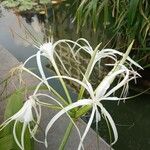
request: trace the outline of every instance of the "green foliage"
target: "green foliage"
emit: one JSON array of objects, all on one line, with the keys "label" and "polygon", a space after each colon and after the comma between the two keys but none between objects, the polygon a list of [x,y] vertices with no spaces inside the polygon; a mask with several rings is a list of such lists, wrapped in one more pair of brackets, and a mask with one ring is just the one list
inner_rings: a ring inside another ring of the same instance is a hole
[{"label": "green foliage", "polygon": [[23,93],[19,91],[17,91],[13,93],[8,99],[8,100],[5,112],[4,117],[5,120],[10,117],[14,114],[22,107],[23,103]]},{"label": "green foliage", "polygon": [[[134,23],[134,20],[136,16],[136,14],[138,10],[138,6],[139,0],[131,0],[129,3],[128,17],[128,24],[131,25]],[[134,10],[134,11],[133,12],[133,10]]]},{"label": "green foliage", "polygon": [[146,47],[146,40],[149,35],[150,31],[150,1],[148,0],[114,0],[111,1],[107,0],[83,0],[79,3],[77,0],[77,9],[76,16],[77,24],[77,28],[78,32],[85,24],[91,25],[95,31],[100,29],[101,30],[105,30],[105,34],[116,34],[116,43],[119,36],[119,41],[122,41],[120,45],[123,46],[127,45],[129,43],[134,39],[136,40],[137,45],[144,47]]},{"label": "green foliage", "polygon": [[[15,91],[8,99],[8,100],[4,116],[4,120],[5,120],[10,117],[18,111],[23,105],[24,94],[23,94],[22,90]],[[13,150],[19,150],[19,149],[14,140],[13,135],[13,130],[12,132],[13,128],[14,122],[12,122],[6,126],[1,132],[0,130],[0,149]],[[34,149],[33,148],[33,143],[30,137],[29,131],[26,130],[25,137],[25,149],[30,150]],[[17,125],[17,129],[16,131],[18,139],[21,135],[22,127],[22,123],[18,123]]]},{"label": "green foliage", "polygon": [[[65,2],[61,4],[64,8],[66,6],[62,4],[69,4],[69,15],[76,16],[77,28],[78,33],[82,28],[83,26],[88,25],[88,27],[92,27],[94,31],[95,32],[99,30],[102,31],[103,37],[102,38],[106,39],[110,37],[111,36],[115,35],[115,40],[114,38],[113,45],[117,44],[116,45],[116,47],[123,47],[127,45],[134,39],[135,39],[136,47],[147,47],[147,39],[149,38],[150,28],[150,1],[148,0],[111,0],[113,1],[105,0],[81,0],[83,1],[75,0],[77,1],[70,0],[66,0]],[[8,8],[15,8],[19,11],[25,11],[29,10],[37,12],[45,12],[45,5],[50,5],[52,1],[48,0],[3,0],[2,5]]]}]

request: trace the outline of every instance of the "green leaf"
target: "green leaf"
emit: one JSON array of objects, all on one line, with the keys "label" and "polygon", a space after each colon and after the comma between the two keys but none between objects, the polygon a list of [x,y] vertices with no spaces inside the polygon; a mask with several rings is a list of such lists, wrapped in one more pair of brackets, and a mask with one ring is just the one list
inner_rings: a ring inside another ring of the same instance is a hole
[{"label": "green leaf", "polygon": [[10,117],[14,114],[21,108],[23,104],[23,100],[24,96],[23,92],[19,90],[16,90],[8,99],[6,108],[4,116],[4,119],[6,119]]},{"label": "green leaf", "polygon": [[2,138],[0,138],[0,150],[9,150],[13,149],[14,145],[13,136],[14,135],[10,134]]},{"label": "green leaf", "polygon": [[[22,92],[19,90],[16,91],[8,98],[6,107],[4,115],[4,120],[5,120],[13,115],[22,107],[23,103],[23,99],[24,95],[23,97],[23,92]],[[10,133],[10,131],[11,131],[13,127],[13,123],[10,123],[9,125],[5,127],[4,132],[6,133]]]},{"label": "green leaf", "polygon": [[133,24],[137,11],[139,0],[130,0],[128,14],[128,24],[131,25]]}]

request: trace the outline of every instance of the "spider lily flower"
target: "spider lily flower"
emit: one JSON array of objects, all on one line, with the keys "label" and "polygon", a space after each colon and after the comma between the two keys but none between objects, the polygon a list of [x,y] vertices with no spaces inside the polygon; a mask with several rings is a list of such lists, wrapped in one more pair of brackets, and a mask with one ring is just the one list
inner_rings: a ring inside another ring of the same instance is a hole
[{"label": "spider lily flower", "polygon": [[[98,108],[98,106],[101,110],[101,113],[107,118],[110,123],[114,133],[115,139],[115,140],[112,144],[116,142],[118,138],[117,130],[115,126],[115,124],[109,113],[107,111],[103,106],[100,101],[103,100],[103,97],[99,98],[98,96],[99,99],[96,98],[94,91],[91,85],[87,80],[87,82],[86,84],[76,79],[70,77],[64,76],[62,76],[62,78],[74,81],[83,86],[87,90],[90,95],[90,98],[86,99],[82,99],[69,105],[65,107],[54,116],[50,121],[47,126],[45,130],[45,138],[47,139],[47,136],[48,132],[52,126],[61,116],[74,108],[81,106],[85,106],[90,105],[92,108],[92,112],[89,121],[85,130],[80,141],[80,143],[78,149],[82,149],[81,148],[83,141],[89,130],[91,125],[94,118],[94,115],[96,115],[96,120],[97,122],[100,121],[101,116],[99,111]],[[108,97],[104,99],[111,99],[119,100],[119,98],[115,97]],[[45,145],[47,144],[47,140],[45,141]]]},{"label": "spider lily flower", "polygon": [[[56,51],[56,47],[60,42],[58,41],[54,43],[51,42],[45,43],[39,47],[39,50],[41,51],[38,51],[37,56],[37,63],[39,68],[41,69],[41,65],[39,65],[39,62],[41,62],[40,57],[40,55],[44,56],[49,59],[53,66],[57,74],[60,75],[60,74],[57,67],[54,57],[54,53],[60,62],[62,66],[67,73],[68,74],[69,74],[68,70],[66,68],[61,59],[57,53]],[[40,70],[41,74],[43,74],[43,70]]]},{"label": "spider lily flower", "polygon": [[[125,54],[114,49],[105,49],[99,50],[99,48],[101,44],[101,43],[97,45],[98,46],[94,49],[90,46],[89,42],[85,39],[81,38],[82,39],[78,39],[77,42],[81,41],[85,43],[86,46],[81,47],[76,53],[77,53],[81,50],[83,50],[89,54],[90,54],[91,58],[91,62],[89,64],[89,68],[87,68],[87,74],[89,75],[85,77],[88,79],[88,77],[91,73],[96,63],[99,62],[99,67],[101,63],[101,60],[104,58],[108,58],[112,59],[116,64],[117,60],[117,55],[122,56],[122,58]],[[125,62],[122,63],[125,64],[130,64],[131,67],[131,63],[132,64],[141,69],[143,69],[142,67],[128,56],[128,52],[127,54],[127,58],[125,58]],[[133,41],[129,46],[127,51],[130,52],[131,48],[133,44]]]},{"label": "spider lily flower", "polygon": [[[91,59],[88,65],[85,75],[86,79],[88,80],[96,63],[98,62],[100,67],[101,65],[101,59],[105,58],[109,58],[113,60],[115,62],[115,66],[110,73],[110,75],[114,71],[119,67],[124,64],[130,66],[128,67],[134,71],[132,72],[135,72],[132,67],[131,65],[133,65],[141,69],[143,69],[143,68],[128,56],[133,44],[133,41],[129,46],[125,54],[122,53],[117,51],[118,50],[110,49],[103,49],[100,51],[99,52],[100,43],[95,49],[94,51],[91,47],[91,45],[89,48],[87,47],[89,49],[88,53],[91,55]],[[79,94],[78,99],[82,99],[81,98],[84,92],[84,88],[82,86]],[[117,59],[117,55],[121,56],[122,58],[119,62]],[[127,86],[126,87],[125,90],[123,90],[123,93],[125,95],[124,93],[128,93],[124,91],[128,91],[127,90]],[[83,77],[83,82],[85,82],[84,79]],[[106,65],[108,65],[107,63]],[[135,77],[134,79],[136,79]],[[129,83],[125,84],[127,85],[127,84]],[[113,79],[112,80],[113,82]]]},{"label": "spider lily flower", "polygon": [[[108,74],[98,86],[95,91],[94,89],[93,91],[92,85],[85,79],[86,82],[85,83],[73,78],[65,76],[61,76],[57,78],[62,78],[74,81],[76,82],[86,89],[90,96],[90,98],[86,99],[80,99],[80,100],[69,105],[65,107],[54,116],[50,121],[46,128],[45,133],[45,137],[47,138],[48,131],[49,131],[52,126],[57,120],[61,116],[74,108],[79,107],[83,107],[87,105],[90,105],[92,109],[92,112],[89,121],[83,134],[78,148],[79,150],[81,149],[81,145],[89,130],[93,121],[95,115],[96,117],[96,122],[97,124],[100,120],[102,115],[108,120],[110,124],[114,134],[114,142],[111,143],[111,145],[115,144],[118,138],[118,135],[116,127],[114,122],[111,116],[102,104],[102,101],[105,100],[116,101],[123,100],[123,98],[115,97],[116,96],[111,96],[113,93],[122,87],[126,84],[128,84],[129,81],[135,78],[138,74],[132,70],[130,70],[126,67],[124,65],[120,65],[120,67],[116,70],[114,72],[110,71]],[[122,78],[119,83],[110,89],[110,86],[115,78],[119,76],[123,77]],[[98,108],[100,108],[101,112],[99,112]],[[47,141],[44,142],[47,143]]]},{"label": "spider lily flower", "polygon": [[[60,108],[62,108],[63,110],[64,107],[56,98],[50,95],[41,93],[38,93],[39,90],[41,85],[45,82],[43,81],[39,83],[36,88],[33,94],[35,98],[38,102],[40,104],[43,106],[51,108],[50,107],[53,105],[49,103],[41,102],[38,98],[39,96],[42,97],[40,96],[50,98],[50,100],[54,103],[52,104],[56,103],[59,107]],[[78,133],[80,140],[81,138],[81,134],[79,129],[73,120],[68,113],[69,112],[66,112],[67,116],[68,116],[75,127]],[[48,80],[50,80],[55,79],[60,77],[58,76],[53,76],[48,78],[46,79]],[[45,146],[48,147],[47,138],[46,140],[47,136],[45,136]],[[82,148],[84,149],[82,142],[81,144]]]},{"label": "spider lily flower", "polygon": [[[44,79],[44,83],[45,81],[47,85],[48,83],[45,76],[42,65],[41,61],[41,57],[39,56],[44,56],[49,59],[49,60],[52,64],[55,70],[57,75],[60,76],[61,76],[61,75],[58,68],[54,58],[54,53],[55,53],[66,72],[69,74],[67,70],[63,64],[63,63],[57,54],[55,50],[56,47],[59,42],[55,42],[53,45],[52,42],[48,42],[50,43],[44,43],[39,49],[41,50],[37,53],[36,57],[37,55],[37,64],[42,77]],[[61,77],[60,81],[62,85],[66,95],[69,103],[73,102],[72,101],[67,88],[63,80],[62,79]]]},{"label": "spider lily flower", "polygon": [[[39,47],[38,48],[35,44],[34,46],[40,50],[35,54],[31,56],[24,62],[22,66],[25,68],[25,66],[27,63],[28,62],[33,58],[36,57],[36,60],[40,75],[41,75],[41,78],[36,75],[30,71],[30,74],[34,75],[37,78],[41,80],[41,79],[44,80],[45,84],[48,88],[50,90],[48,82],[46,81],[46,77],[45,73],[43,69],[42,63],[41,56],[43,56],[49,59],[49,60],[52,64],[57,74],[60,75],[60,73],[58,69],[57,65],[54,58],[54,54],[56,55],[61,64],[65,71],[69,74],[69,73],[66,68],[59,56],[55,50],[55,49],[57,45],[57,43],[61,43],[59,41],[54,43],[52,42],[48,42],[43,44]],[[29,72],[26,68],[25,70]]]},{"label": "spider lily flower", "polygon": [[[31,95],[27,101],[25,101],[25,102],[21,109],[12,116],[5,121],[0,125],[0,131],[4,129],[7,125],[13,121],[14,121],[13,132],[14,139],[16,143],[19,147],[21,150],[25,150],[24,141],[24,137],[26,128],[28,128],[30,133],[31,137],[36,140],[36,141],[44,144],[43,142],[38,140],[35,138],[35,134],[37,130],[39,122],[40,122],[41,114],[41,108],[40,104],[36,102],[34,98]],[[23,123],[22,131],[21,135],[21,139],[19,142],[19,138],[18,140],[16,133],[17,123],[19,122]],[[32,122],[36,122],[36,124],[32,129],[30,123]],[[35,113],[35,116],[36,120],[34,119],[33,114],[33,109]]]}]

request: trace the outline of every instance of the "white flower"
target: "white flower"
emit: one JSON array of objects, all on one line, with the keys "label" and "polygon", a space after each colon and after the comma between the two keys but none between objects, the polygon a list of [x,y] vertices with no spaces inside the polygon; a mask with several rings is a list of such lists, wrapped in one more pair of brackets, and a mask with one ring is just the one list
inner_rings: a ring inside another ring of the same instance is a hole
[{"label": "white flower", "polygon": [[[129,85],[128,86],[129,81],[135,79],[140,76],[133,68],[131,65],[133,64],[137,67],[142,68],[142,67],[132,60],[128,55],[131,49],[133,43],[131,43],[125,54],[112,49],[103,49],[99,51],[100,44],[93,50],[88,41],[82,38],[81,38],[75,42],[70,40],[60,40],[54,43],[51,42],[45,43],[38,48],[40,50],[36,54],[28,58],[23,65],[22,69],[26,71],[37,78],[41,81],[37,86],[35,90],[33,95],[27,100],[23,106],[18,112],[8,119],[0,127],[0,131],[12,121],[15,120],[13,131],[14,137],[16,142],[21,149],[24,150],[24,133],[27,126],[33,138],[39,142],[43,143],[43,142],[37,140],[34,135],[37,129],[37,124],[32,131],[29,122],[34,121],[33,116],[33,111],[34,109],[36,119],[35,123],[39,124],[41,115],[41,105],[50,107],[52,105],[40,101],[37,96],[42,96],[50,98],[54,102],[58,105],[61,110],[51,119],[47,126],[45,130],[45,139],[44,144],[47,148],[48,145],[47,140],[47,136],[49,131],[52,126],[62,115],[66,113],[76,128],[78,132],[80,138],[80,142],[78,148],[78,150],[84,147],[82,144],[90,128],[92,123],[95,115],[97,125],[100,120],[102,115],[108,121],[112,129],[114,137],[114,141],[111,143],[112,145],[117,141],[118,137],[117,129],[113,120],[111,116],[101,103],[105,100],[113,101],[117,101],[125,99],[128,91]],[[80,50],[83,50],[90,54],[91,58],[86,71],[85,75],[83,75],[83,81],[78,81],[80,80],[67,76],[61,76],[58,68],[54,58],[54,54],[58,59],[61,63],[63,67],[67,73],[67,70],[63,64],[56,51],[56,47],[60,45],[64,45],[65,44],[70,48],[74,58]],[[114,64],[105,64],[108,65],[113,66],[113,69],[109,72],[99,84],[95,90],[92,86],[88,81],[92,71],[94,67],[97,62],[101,63],[101,58],[111,58],[114,62]],[[80,131],[71,117],[68,112],[69,111],[77,107],[78,108],[76,114],[76,119],[81,116],[79,112],[81,109],[81,111],[85,108],[87,112],[89,111],[89,107],[86,109],[86,106],[91,106],[90,107],[92,111],[88,122],[85,130],[82,136],[80,135]],[[71,80],[78,83],[82,87],[78,96],[79,100],[76,102],[72,103],[69,93],[63,79]],[[41,56],[46,57],[50,61],[54,68],[57,74],[57,76],[47,78],[45,75],[42,64]],[[59,79],[63,87],[65,92],[69,102],[66,101],[49,85],[48,80],[55,79],[55,77]],[[27,62],[34,57],[36,57],[37,64],[41,77],[39,77],[24,67]],[[49,90],[52,89],[55,95],[56,95],[61,99],[59,101],[53,97],[46,94],[37,93],[40,87],[43,83],[47,86]],[[18,121],[23,123],[21,138],[21,142],[17,139],[16,134],[16,125]],[[120,88],[123,88],[120,98],[112,95]],[[83,99],[84,88],[88,92],[89,98]],[[119,62],[117,59],[117,55],[123,57]],[[118,79],[117,83],[112,82],[116,79]]]},{"label": "white flower", "polygon": [[[0,125],[0,131],[4,129],[10,122],[15,121],[14,123],[13,130],[13,135],[16,143],[19,147],[22,150],[24,150],[24,137],[26,128],[28,128],[31,135],[31,137],[32,137],[37,141],[41,143],[44,143],[40,141],[35,138],[35,134],[37,130],[39,122],[40,122],[41,114],[41,109],[40,105],[36,102],[32,96],[24,103],[24,104],[20,110],[12,116],[5,121]],[[18,126],[16,126],[18,122],[24,123],[23,124],[21,136],[21,140],[19,141],[16,135],[16,127]],[[36,124],[32,130],[30,124],[32,121],[36,122]],[[35,120],[33,116],[33,111],[34,109],[36,121]]]},{"label": "white flower", "polygon": [[[40,55],[44,56],[49,59],[49,60],[52,64],[56,72],[57,73],[58,73],[57,68],[57,66],[55,62],[54,55],[54,53],[60,62],[65,71],[69,74],[68,70],[67,70],[58,54],[57,54],[56,50],[56,46],[61,43],[59,42],[61,41],[58,41],[54,43],[51,42],[45,43],[42,45],[41,45],[39,49],[41,51],[38,51],[37,56],[37,63],[39,68],[41,68],[41,65],[39,65],[39,62],[41,62],[40,57]],[[43,70],[42,73],[40,74],[43,74]]]},{"label": "white flower", "polygon": [[[120,65],[117,70],[113,70],[108,73],[108,74],[98,86],[95,91],[94,89],[93,89],[91,84],[85,79],[83,80],[87,81],[85,83],[73,78],[66,76],[59,76],[53,77],[54,78],[62,78],[74,81],[76,82],[86,89],[90,96],[90,97],[86,99],[82,99],[67,106],[60,111],[51,119],[46,128],[45,133],[45,138],[47,139],[47,136],[48,132],[57,119],[59,119],[61,116],[74,108],[84,106],[90,105],[92,109],[92,112],[89,121],[85,130],[80,141],[80,143],[78,149],[80,150],[84,139],[87,134],[89,130],[95,115],[96,117],[96,122],[97,124],[99,120],[100,121],[102,115],[108,120],[110,124],[114,134],[114,142],[112,142],[112,145],[117,141],[118,137],[118,135],[116,127],[114,122],[111,116],[108,112],[104,107],[101,102],[104,100],[108,100],[113,101],[123,100],[123,98],[115,97],[116,96],[111,96],[113,93],[122,87],[130,81],[138,76],[138,74],[132,70],[127,69],[124,65]],[[119,82],[110,89],[110,86],[115,78],[120,76],[122,78]],[[47,78],[47,80],[51,79],[53,78],[51,76],[50,78]],[[45,145],[47,145],[47,140],[45,141]],[[98,108],[100,108],[101,112],[99,112]]]},{"label": "white flower", "polygon": [[49,43],[44,43],[44,44],[39,47],[41,48],[39,48],[42,53],[43,51],[43,55],[44,55],[49,58],[53,58],[54,48],[53,47],[53,43],[51,42],[47,42]]}]

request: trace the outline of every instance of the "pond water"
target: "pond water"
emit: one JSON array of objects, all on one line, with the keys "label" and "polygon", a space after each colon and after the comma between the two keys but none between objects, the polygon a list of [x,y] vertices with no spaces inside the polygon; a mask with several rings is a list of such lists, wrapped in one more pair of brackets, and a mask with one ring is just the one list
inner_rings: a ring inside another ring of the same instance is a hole
[{"label": "pond water", "polygon": [[[145,94],[134,99],[128,100],[124,103],[120,102],[119,106],[115,102],[109,103],[105,102],[105,106],[110,113],[114,119],[115,123],[116,123],[119,134],[119,141],[113,146],[117,150],[148,150],[150,147],[150,128],[149,130],[150,124],[150,96]],[[24,61],[30,56],[38,50],[31,46],[28,42],[34,41],[26,35],[25,29],[21,23],[22,23],[29,29],[33,32],[33,35],[36,35],[40,42],[44,42],[46,39],[45,33],[51,33],[50,27],[44,22],[43,17],[32,14],[31,16],[28,15],[20,16],[16,14],[1,7],[0,10],[0,44],[7,49],[20,61]],[[58,16],[58,22],[54,24],[49,21],[49,24],[51,24],[53,29],[53,34],[56,39],[67,38],[72,39],[76,39],[80,37],[84,37],[89,40],[94,47],[98,43],[98,33],[94,34],[91,32],[86,32],[89,31],[88,27],[82,31],[82,33],[76,35],[76,30],[75,25],[71,22],[73,18],[69,18],[62,24]],[[109,143],[108,130],[104,121],[102,121],[99,128],[101,136]],[[130,90],[129,95],[133,95],[137,93]],[[30,63],[34,66],[34,61]],[[17,36],[16,33],[22,37]],[[22,39],[25,38],[26,40]],[[75,94],[72,95],[75,96]],[[46,31],[45,29],[46,26]]]}]

